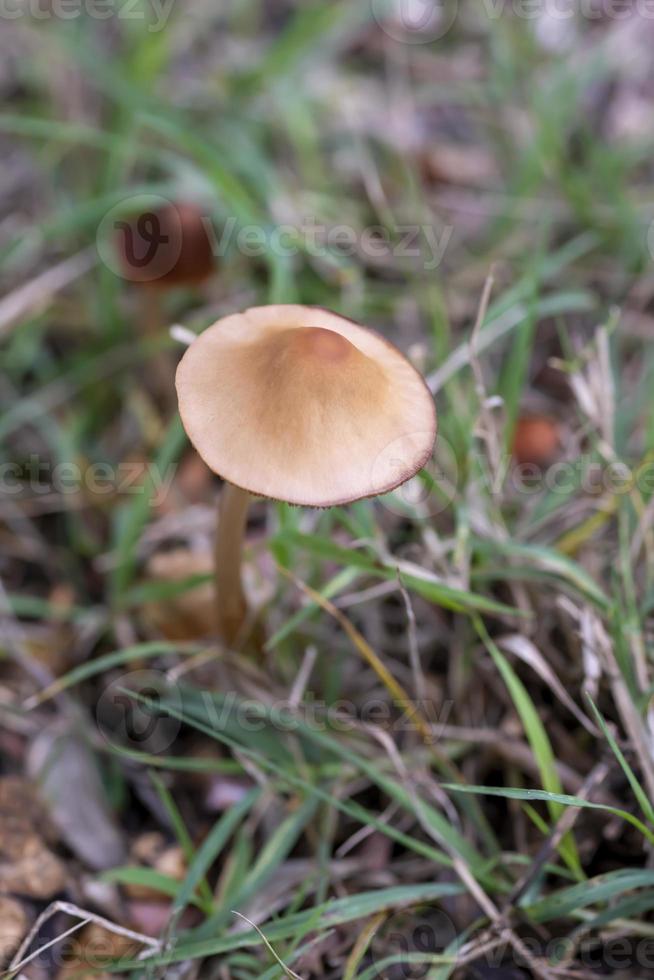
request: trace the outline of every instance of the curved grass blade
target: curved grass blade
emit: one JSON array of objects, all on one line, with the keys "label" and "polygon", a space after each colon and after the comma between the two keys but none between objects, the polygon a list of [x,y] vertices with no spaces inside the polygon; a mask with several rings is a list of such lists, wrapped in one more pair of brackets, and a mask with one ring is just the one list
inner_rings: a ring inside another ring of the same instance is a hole
[{"label": "curved grass blade", "polygon": [[617,817],[629,823],[639,831],[650,843],[654,846],[654,833],[641,821],[628,811],[605,804],[591,802],[583,798],[562,793],[555,793],[534,789],[524,789],[482,786],[463,786],[456,784],[443,784],[443,788],[453,792],[478,794],[527,801],[539,801],[602,811]]}]

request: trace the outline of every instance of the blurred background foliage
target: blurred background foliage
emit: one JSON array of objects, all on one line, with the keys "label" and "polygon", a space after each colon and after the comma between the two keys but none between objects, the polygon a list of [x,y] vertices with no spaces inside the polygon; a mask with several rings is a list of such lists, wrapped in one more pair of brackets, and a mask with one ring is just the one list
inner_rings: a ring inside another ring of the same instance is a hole
[{"label": "blurred background foliage", "polygon": [[[0,885],[5,922],[18,922],[8,956],[50,900],[62,896],[151,941],[168,977],[407,977],[650,976],[654,956],[652,629],[654,538],[652,532],[653,206],[651,198],[654,19],[645,4],[395,3],[375,0],[75,3],[5,1],[0,8],[0,431],[3,483],[0,501],[1,743],[0,843],[28,781],[39,782],[55,829],[22,827],[54,864],[49,886]],[[381,330],[424,372],[437,401],[440,434],[434,461],[418,479],[388,498],[322,512],[255,504],[247,549],[247,585],[269,624],[266,656],[261,663],[210,646],[212,508],[221,483],[197,460],[157,379],[156,364],[172,368],[182,349],[167,328],[177,323],[197,333],[228,312],[271,301],[323,305]],[[116,226],[157,202],[194,203],[215,245],[214,275],[163,293],[160,328],[147,330],[149,293],[125,275],[116,252]],[[134,945],[96,922],[68,942],[69,964],[44,953],[25,968],[32,977],[81,975],[101,947],[138,976]],[[107,693],[126,690],[147,735],[138,739]],[[41,942],[64,933],[72,918],[59,910]],[[150,731],[147,703],[154,683],[163,707]],[[385,669],[418,708],[401,705]],[[13,848],[6,861],[15,872],[24,850]],[[318,702],[320,725],[306,714]]]}]

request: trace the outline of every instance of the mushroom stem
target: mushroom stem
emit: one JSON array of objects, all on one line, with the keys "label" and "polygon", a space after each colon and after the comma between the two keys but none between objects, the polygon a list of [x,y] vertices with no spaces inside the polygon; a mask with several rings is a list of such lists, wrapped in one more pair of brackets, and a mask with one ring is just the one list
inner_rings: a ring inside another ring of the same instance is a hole
[{"label": "mushroom stem", "polygon": [[214,551],[217,623],[218,638],[228,645],[233,644],[239,636],[247,613],[247,607],[241,575],[242,548],[250,496],[248,492],[226,481],[223,487],[218,507],[218,519]]}]

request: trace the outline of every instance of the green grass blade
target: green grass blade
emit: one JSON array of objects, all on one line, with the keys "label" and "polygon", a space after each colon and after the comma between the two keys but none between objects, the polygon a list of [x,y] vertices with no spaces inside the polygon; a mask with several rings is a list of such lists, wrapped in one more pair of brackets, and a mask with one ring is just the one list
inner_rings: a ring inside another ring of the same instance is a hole
[{"label": "green grass blade", "polygon": [[605,804],[594,803],[576,796],[560,793],[553,793],[542,790],[501,787],[477,786],[462,786],[458,784],[443,784],[443,788],[453,792],[479,794],[528,801],[537,800],[562,805],[603,811],[612,815],[617,816],[634,826],[650,843],[654,845],[654,833],[641,821],[628,811]]},{"label": "green grass blade", "polygon": [[[493,641],[479,617],[475,617],[475,625],[479,635],[491,656],[510,694],[514,705],[523,725],[527,738],[537,763],[543,784],[548,793],[559,794],[563,791],[557,771],[554,754],[544,726],[526,689],[509,662]],[[570,867],[579,877],[583,874],[577,850],[572,835],[567,835],[560,843],[560,852]],[[560,803],[550,800],[548,806],[552,820],[556,820],[561,816],[562,810]]]},{"label": "green grass blade", "polygon": [[585,692],[586,696],[596,720],[621,767],[637,800],[642,811],[648,821],[654,826],[654,807],[641,786],[633,770],[622,752],[602,715],[588,692]]}]

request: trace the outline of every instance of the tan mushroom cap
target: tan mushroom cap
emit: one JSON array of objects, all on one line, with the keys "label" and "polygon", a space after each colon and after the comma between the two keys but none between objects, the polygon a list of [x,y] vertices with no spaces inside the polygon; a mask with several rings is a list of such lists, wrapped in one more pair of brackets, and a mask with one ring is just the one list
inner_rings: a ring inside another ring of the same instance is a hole
[{"label": "tan mushroom cap", "polygon": [[429,460],[436,434],[436,417],[433,399],[423,379],[400,352],[376,332],[323,309],[298,305],[278,305],[253,308],[222,318],[201,334],[186,351],[177,370],[176,381],[181,419],[193,445],[210,468],[226,480],[255,494],[306,506],[332,506],[388,492],[412,477]]}]

